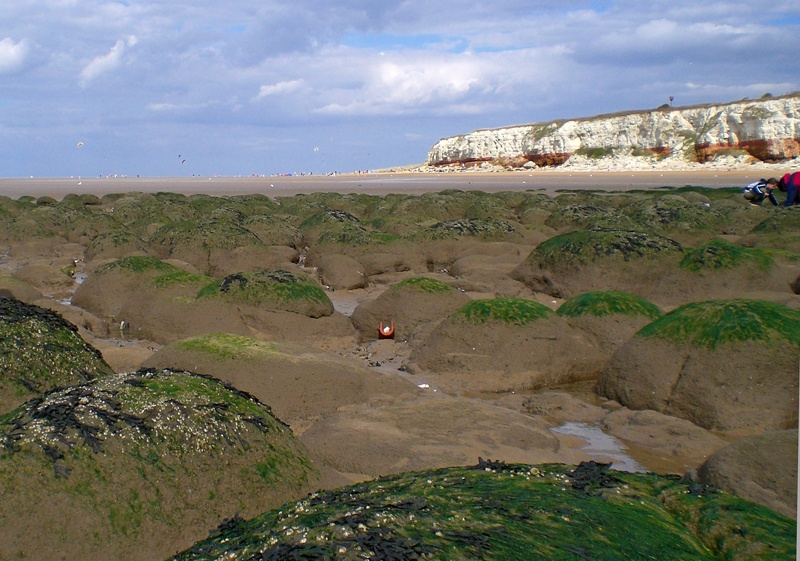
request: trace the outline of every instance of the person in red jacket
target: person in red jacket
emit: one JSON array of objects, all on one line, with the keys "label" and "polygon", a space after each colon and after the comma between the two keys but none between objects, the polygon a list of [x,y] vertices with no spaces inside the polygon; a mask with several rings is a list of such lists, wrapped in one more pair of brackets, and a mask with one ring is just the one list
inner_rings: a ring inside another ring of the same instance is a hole
[{"label": "person in red jacket", "polygon": [[786,193],[787,197],[786,200],[782,206],[789,207],[796,204],[800,206],[800,172],[796,172],[791,174],[787,173],[779,180],[778,185],[779,190]]}]

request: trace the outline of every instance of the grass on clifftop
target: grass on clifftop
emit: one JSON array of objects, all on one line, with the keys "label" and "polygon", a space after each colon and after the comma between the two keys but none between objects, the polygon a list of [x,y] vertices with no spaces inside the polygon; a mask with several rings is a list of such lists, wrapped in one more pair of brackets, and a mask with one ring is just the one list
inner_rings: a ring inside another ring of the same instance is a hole
[{"label": "grass on clifftop", "polygon": [[617,291],[593,291],[576,296],[563,303],[556,312],[563,317],[576,317],[588,315],[595,316],[602,316],[618,314],[632,316],[644,316],[652,320],[656,319],[664,313],[656,305],[633,294]]},{"label": "grass on clifftop", "polygon": [[712,269],[731,269],[747,263],[750,263],[762,270],[767,271],[774,265],[774,261],[766,250],[755,248],[748,248],[720,240],[712,240],[695,249],[688,251],[680,263],[681,268],[694,272]]},{"label": "grass on clifftop", "polygon": [[636,336],[658,337],[677,343],[688,343],[694,346],[714,349],[719,345],[751,341],[771,345],[782,345],[788,343],[800,347],[800,311],[772,302],[748,299],[735,299],[698,302],[683,305],[641,329]]},{"label": "grass on clifftop", "polygon": [[545,306],[534,301],[516,298],[494,298],[496,299],[475,300],[466,305],[456,312],[453,316],[474,324],[482,324],[492,321],[518,325],[525,325],[555,314],[554,312]]},{"label": "grass on clifftop", "polygon": [[231,518],[207,539],[175,557],[172,561],[233,561],[307,559],[351,560],[360,559],[529,561],[538,560],[645,561],[757,560],[784,561],[794,559],[796,523],[762,506],[673,477],[616,472],[590,461],[576,467],[561,465],[514,465],[480,460],[478,465],[396,475],[332,491],[321,492],[248,520]]}]

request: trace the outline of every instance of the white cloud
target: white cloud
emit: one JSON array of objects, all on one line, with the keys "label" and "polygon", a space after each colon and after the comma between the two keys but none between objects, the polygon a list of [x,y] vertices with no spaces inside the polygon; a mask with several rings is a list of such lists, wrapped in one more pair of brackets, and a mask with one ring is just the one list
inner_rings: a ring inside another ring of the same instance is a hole
[{"label": "white cloud", "polygon": [[[800,60],[783,39],[797,35],[800,10],[796,0],[671,0],[668,4],[625,0],[498,0],[491,4],[452,0],[406,0],[392,3],[363,0],[269,0],[256,4],[247,0],[177,2],[168,0],[33,0],[0,2],[0,94],[4,109],[0,145],[18,147],[7,174],[42,167],[40,138],[73,137],[75,128],[91,123],[98,135],[118,139],[120,163],[139,158],[152,174],[165,171],[133,149],[141,136],[142,155],[155,137],[165,144],[209,144],[209,165],[216,171],[237,169],[232,160],[251,158],[256,143],[244,146],[243,139],[294,138],[297,143],[279,142],[270,158],[290,167],[294,146],[321,146],[319,138],[375,139],[368,152],[399,158],[388,141],[424,157],[428,140],[480,128],[659,106],[672,94],[679,104],[714,102],[800,90]],[[220,153],[217,139],[238,127],[243,133],[230,142],[231,152]],[[71,153],[60,160],[54,148],[53,168],[72,175]],[[326,166],[334,165],[336,150],[326,144]],[[358,153],[341,151],[343,159]]]},{"label": "white cloud", "polygon": [[296,80],[284,81],[273,84],[261,86],[258,95],[253,99],[255,100],[274,95],[290,93],[298,90],[303,86],[304,82],[301,78]]},{"label": "white cloud", "polygon": [[95,57],[92,61],[83,68],[80,74],[80,85],[84,87],[98,76],[114,69],[118,67],[125,52],[128,47],[133,47],[138,41],[135,36],[131,36],[125,41],[119,39],[107,54]]},{"label": "white cloud", "polygon": [[23,39],[16,43],[9,37],[0,40],[0,75],[15,72],[21,68],[29,51],[26,40]]}]

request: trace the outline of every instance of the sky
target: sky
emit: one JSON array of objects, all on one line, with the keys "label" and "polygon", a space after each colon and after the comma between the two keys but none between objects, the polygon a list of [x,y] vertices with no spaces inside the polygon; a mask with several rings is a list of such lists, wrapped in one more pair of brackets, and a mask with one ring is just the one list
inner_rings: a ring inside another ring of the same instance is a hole
[{"label": "sky", "polygon": [[800,91],[800,4],[795,0],[704,1],[560,0],[495,0],[488,2],[453,0],[214,0],[3,0],[0,4],[0,177],[189,176],[233,176],[342,172],[421,164],[437,140],[479,129],[652,108],[671,102],[678,106],[778,95]]}]

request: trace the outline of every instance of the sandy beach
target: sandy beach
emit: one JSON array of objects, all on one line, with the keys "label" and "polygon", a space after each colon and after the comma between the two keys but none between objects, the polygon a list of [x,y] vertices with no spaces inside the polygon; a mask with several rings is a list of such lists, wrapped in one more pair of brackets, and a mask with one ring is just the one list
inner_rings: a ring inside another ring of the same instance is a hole
[{"label": "sandy beach", "polygon": [[288,196],[318,192],[385,194],[389,193],[418,194],[449,189],[478,190],[488,192],[532,190],[552,195],[560,190],[625,190],[683,186],[722,187],[743,186],[762,177],[776,175],[785,170],[759,168],[727,170],[592,171],[542,170],[503,172],[426,173],[412,172],[260,177],[157,177],[49,178],[0,178],[0,194],[13,198],[24,196],[50,196],[59,200],[69,193],[103,195],[111,193],[142,192],[146,193],[165,192],[227,196],[259,193],[271,196]]}]

